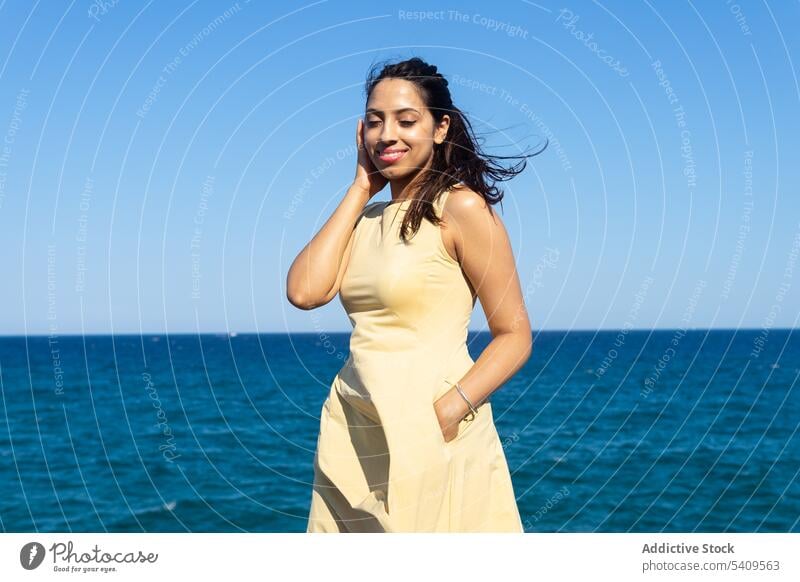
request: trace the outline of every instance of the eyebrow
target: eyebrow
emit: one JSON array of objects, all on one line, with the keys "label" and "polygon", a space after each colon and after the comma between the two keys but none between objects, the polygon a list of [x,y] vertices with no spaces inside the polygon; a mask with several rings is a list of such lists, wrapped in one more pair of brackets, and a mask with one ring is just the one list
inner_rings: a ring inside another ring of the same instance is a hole
[{"label": "eyebrow", "polygon": [[[412,111],[418,114],[420,114],[419,110],[409,107],[404,107],[406,108],[401,108],[394,110],[397,114],[408,111]],[[365,113],[369,114],[370,113],[374,113],[378,114],[383,113],[382,111],[374,108],[368,108]]]}]

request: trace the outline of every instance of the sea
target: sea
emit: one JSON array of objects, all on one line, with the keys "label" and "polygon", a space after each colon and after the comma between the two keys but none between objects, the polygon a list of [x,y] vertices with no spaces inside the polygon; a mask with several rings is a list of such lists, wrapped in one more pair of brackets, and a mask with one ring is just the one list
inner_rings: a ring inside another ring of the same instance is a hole
[{"label": "sea", "polygon": [[[116,335],[0,337],[0,530],[7,532],[305,532],[320,411],[332,381],[348,355],[349,333],[288,333],[284,334]],[[533,354],[526,364],[491,396],[495,422],[506,455],[525,532],[800,532],[800,335],[797,330],[764,328],[741,330],[660,329],[656,330],[540,331],[535,334]],[[488,332],[470,332],[467,345],[474,360],[492,339]]]}]

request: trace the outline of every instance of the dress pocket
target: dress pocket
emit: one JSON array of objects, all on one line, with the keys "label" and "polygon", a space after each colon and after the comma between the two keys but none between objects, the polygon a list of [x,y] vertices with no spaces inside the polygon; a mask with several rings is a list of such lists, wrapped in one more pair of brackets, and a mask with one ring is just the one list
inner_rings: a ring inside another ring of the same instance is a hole
[{"label": "dress pocket", "polygon": [[472,431],[473,426],[476,422],[480,422],[483,418],[481,411],[482,405],[477,407],[475,416],[470,420],[466,420],[462,419],[459,423],[456,435],[452,440],[446,441],[439,425],[438,419],[434,405],[436,401],[453,388],[456,382],[466,373],[461,371],[457,371],[442,378],[438,388],[435,392],[431,402],[430,409],[435,423],[435,427],[438,432],[438,438],[441,445],[445,447],[450,447],[463,438]]},{"label": "dress pocket", "polygon": [[431,408],[436,427],[438,431],[439,440],[443,446],[448,447],[452,445],[463,438],[465,434],[469,433],[473,424],[480,418],[481,408],[477,408],[477,413],[471,421],[463,419],[459,422],[456,436],[451,441],[446,441],[439,424],[438,417],[434,406],[432,404]]}]

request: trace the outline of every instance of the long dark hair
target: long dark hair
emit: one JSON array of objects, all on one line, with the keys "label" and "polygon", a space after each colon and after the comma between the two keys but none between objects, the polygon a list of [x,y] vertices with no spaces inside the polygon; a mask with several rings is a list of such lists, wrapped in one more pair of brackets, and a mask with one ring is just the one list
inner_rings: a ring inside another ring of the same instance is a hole
[{"label": "long dark hair", "polygon": [[[437,67],[426,62],[420,58],[415,57],[396,63],[381,63],[373,65],[368,74],[365,88],[367,101],[374,88],[381,80],[390,78],[407,80],[415,84],[437,125],[445,114],[449,115],[450,123],[445,141],[441,144],[435,144],[431,166],[414,178],[414,199],[405,214],[400,232],[401,239],[406,242],[410,236],[416,233],[424,217],[437,226],[440,221],[434,211],[433,203],[440,193],[460,182],[482,196],[490,207],[502,200],[504,193],[495,183],[508,180],[525,170],[527,158],[536,155],[545,149],[547,144],[539,151],[529,155],[505,156],[490,155],[482,152],[467,117],[453,104],[447,80],[437,71]],[[510,169],[496,164],[492,159],[522,159]]]}]

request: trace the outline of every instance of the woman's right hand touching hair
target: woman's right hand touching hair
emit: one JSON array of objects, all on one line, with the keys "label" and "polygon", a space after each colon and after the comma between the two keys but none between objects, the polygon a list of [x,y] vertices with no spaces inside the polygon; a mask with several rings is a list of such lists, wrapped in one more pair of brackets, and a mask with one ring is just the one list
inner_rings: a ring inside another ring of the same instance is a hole
[{"label": "woman's right hand touching hair", "polygon": [[356,137],[358,157],[355,177],[353,185],[368,193],[368,197],[371,198],[385,187],[388,181],[377,169],[372,162],[365,146],[363,133],[364,129],[364,122],[363,118],[359,118],[357,126],[357,133]]},{"label": "woman's right hand touching hair", "polygon": [[372,163],[364,145],[363,132],[363,119],[359,119],[357,132],[358,160],[355,179],[331,216],[319,231],[298,255],[292,264],[287,275],[287,298],[292,304],[301,309],[313,309],[331,301],[338,292],[349,261],[349,257],[353,242],[354,227],[370,199],[384,188],[389,181],[380,174]]}]

